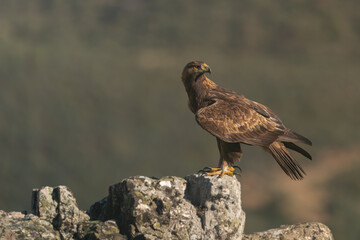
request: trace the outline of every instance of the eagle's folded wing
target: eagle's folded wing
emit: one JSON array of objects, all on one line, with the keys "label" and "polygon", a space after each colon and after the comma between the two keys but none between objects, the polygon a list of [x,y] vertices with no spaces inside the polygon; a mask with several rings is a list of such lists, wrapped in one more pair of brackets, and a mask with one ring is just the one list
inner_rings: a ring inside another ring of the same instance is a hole
[{"label": "eagle's folded wing", "polygon": [[252,145],[263,146],[267,146],[277,139],[279,135],[282,135],[285,129],[281,122],[276,118],[269,116],[266,112],[262,113],[254,109],[254,107],[249,106],[248,99],[242,99],[238,101],[226,101],[222,99],[216,99],[212,104],[206,107],[199,109],[196,114],[196,120],[201,127],[215,136],[226,142],[240,142]]}]

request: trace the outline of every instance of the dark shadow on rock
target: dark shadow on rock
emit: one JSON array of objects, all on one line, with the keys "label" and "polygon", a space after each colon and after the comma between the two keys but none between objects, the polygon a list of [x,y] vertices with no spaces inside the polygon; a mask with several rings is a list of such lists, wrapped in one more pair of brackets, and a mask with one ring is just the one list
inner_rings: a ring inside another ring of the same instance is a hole
[{"label": "dark shadow on rock", "polygon": [[193,177],[196,175],[191,175],[186,177],[187,183],[185,193],[185,199],[189,200],[195,207],[203,207],[205,202],[206,201],[207,201],[210,196],[211,190],[213,184],[211,183],[210,179],[205,177],[206,176],[198,175],[197,177]]},{"label": "dark shadow on rock", "polygon": [[90,208],[87,212],[87,213],[90,217],[90,220],[100,220],[104,218],[103,216],[105,207],[108,199],[108,197],[106,197],[104,198],[90,206]]}]

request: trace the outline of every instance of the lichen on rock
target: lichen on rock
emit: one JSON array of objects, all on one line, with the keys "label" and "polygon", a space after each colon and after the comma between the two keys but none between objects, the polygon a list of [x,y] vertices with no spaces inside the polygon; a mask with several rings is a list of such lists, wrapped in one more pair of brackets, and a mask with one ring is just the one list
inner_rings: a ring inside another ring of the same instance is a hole
[{"label": "lichen on rock", "polygon": [[70,239],[75,234],[77,230],[76,228],[78,223],[83,222],[89,220],[89,216],[83,211],[78,208],[76,201],[71,191],[65,186],[59,186],[54,188],[50,187],[44,187],[40,189],[34,189],[32,196],[32,213],[53,224],[54,230],[58,230],[63,238]]},{"label": "lichen on rock", "polygon": [[313,222],[315,223],[303,223],[292,225],[284,225],[279,228],[273,229],[268,230],[264,232],[255,233],[244,236],[243,240],[295,240],[293,239],[300,240],[309,240],[307,239],[316,240],[332,240],[334,239],[330,230],[325,224],[319,223]]},{"label": "lichen on rock", "polygon": [[13,212],[7,213],[0,210],[0,240],[13,240],[24,239],[29,240],[33,239],[56,240],[61,240],[60,233],[54,229],[51,223],[36,216],[32,214],[25,215],[20,212]]},{"label": "lichen on rock", "polygon": [[83,222],[78,225],[77,232],[74,237],[75,239],[94,240],[99,239],[123,240],[127,240],[126,236],[120,234],[116,222],[111,220],[109,220],[104,222],[100,221],[87,221]]}]

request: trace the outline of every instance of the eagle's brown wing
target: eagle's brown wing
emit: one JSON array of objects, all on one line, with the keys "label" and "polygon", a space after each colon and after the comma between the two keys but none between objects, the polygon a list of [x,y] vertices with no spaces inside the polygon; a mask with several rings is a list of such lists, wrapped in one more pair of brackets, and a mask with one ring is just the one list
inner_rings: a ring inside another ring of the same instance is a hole
[{"label": "eagle's brown wing", "polygon": [[200,126],[215,136],[226,142],[240,142],[252,145],[263,146],[268,146],[284,133],[285,129],[286,129],[282,123],[269,109],[262,105],[244,98],[242,95],[237,95],[227,94],[219,98],[212,99],[212,104],[206,107],[199,109],[196,114],[196,120]]}]

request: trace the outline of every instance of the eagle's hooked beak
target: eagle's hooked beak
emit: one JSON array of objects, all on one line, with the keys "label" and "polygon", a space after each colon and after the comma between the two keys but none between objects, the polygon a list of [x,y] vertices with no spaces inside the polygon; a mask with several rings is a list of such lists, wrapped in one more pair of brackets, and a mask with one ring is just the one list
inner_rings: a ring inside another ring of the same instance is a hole
[{"label": "eagle's hooked beak", "polygon": [[201,65],[201,68],[203,72],[207,72],[211,74],[211,68],[205,63]]}]

